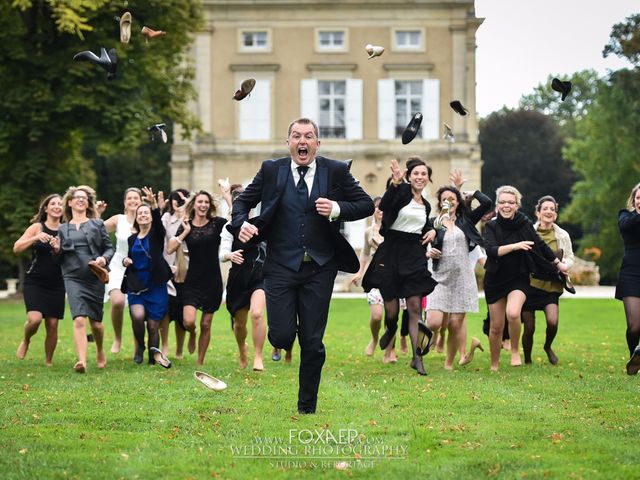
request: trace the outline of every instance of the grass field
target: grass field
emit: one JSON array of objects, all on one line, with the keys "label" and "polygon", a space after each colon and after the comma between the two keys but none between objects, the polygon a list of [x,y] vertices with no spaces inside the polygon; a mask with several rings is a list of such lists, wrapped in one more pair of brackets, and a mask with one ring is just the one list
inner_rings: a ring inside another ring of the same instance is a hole
[{"label": "grass field", "polygon": [[[202,478],[406,478],[410,476],[435,478],[640,478],[637,452],[640,421],[640,378],[625,375],[626,350],[622,304],[613,300],[562,299],[560,329],[554,348],[561,361],[556,368],[548,364],[542,348],[544,321],[539,318],[532,366],[513,368],[504,353],[499,373],[490,374],[487,338],[481,335],[481,314],[469,318],[470,333],[482,338],[486,353],[477,353],[474,363],[450,373],[442,369],[443,354],[431,354],[424,360],[429,376],[421,377],[408,367],[404,355],[396,365],[382,365],[380,350],[372,359],[361,354],[368,340],[368,309],[365,300],[333,300],[325,342],[327,354],[316,415],[296,415],[298,350],[291,366],[265,358],[265,372],[239,371],[227,312],[216,314],[211,346],[203,370],[225,380],[230,387],[224,392],[210,392],[193,379],[194,356],[175,362],[171,370],[132,363],[132,334],[127,326],[123,351],[118,356],[109,353],[105,371],[95,369],[95,348],[90,344],[89,371],[85,376],[72,372],[75,356],[70,319],[63,320],[53,368],[45,368],[43,348],[44,328],[34,337],[27,358],[21,362],[15,356],[25,318],[21,301],[0,302],[0,399],[3,408],[0,423],[0,472],[3,479],[62,478],[92,479],[141,478],[197,479]],[[105,322],[107,347],[113,338],[110,323]]]}]

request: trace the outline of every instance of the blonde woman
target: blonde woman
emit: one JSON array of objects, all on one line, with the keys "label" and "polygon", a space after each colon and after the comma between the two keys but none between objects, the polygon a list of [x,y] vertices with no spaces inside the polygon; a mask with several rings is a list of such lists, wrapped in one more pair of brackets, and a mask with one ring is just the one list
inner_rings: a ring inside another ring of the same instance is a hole
[{"label": "blonde woman", "polygon": [[103,347],[104,329],[102,325],[104,286],[88,266],[89,261],[95,261],[98,266],[106,267],[115,253],[103,221],[96,218],[95,199],[95,191],[89,186],[69,187],[63,198],[65,224],[59,226],[58,235],[51,240],[54,252],[58,254],[65,286],[74,324],[74,339],[78,357],[74,370],[79,373],[85,373],[87,368],[87,348],[86,325],[88,319],[94,337],[97,350],[97,368],[103,368],[107,365]]},{"label": "blonde woman", "polygon": [[[120,351],[122,339],[122,330],[126,295],[121,290],[121,286],[125,269],[122,264],[123,259],[127,256],[128,248],[127,238],[133,234],[133,226],[138,206],[142,203],[142,193],[140,189],[135,187],[125,189],[123,200],[124,206],[124,213],[114,215],[104,222],[107,233],[115,232],[116,242],[116,251],[109,265],[110,273],[109,282],[106,287],[106,293],[111,301],[111,319],[114,332],[114,341],[111,347],[111,352],[116,354]],[[100,203],[100,210],[106,209],[106,204]]]},{"label": "blonde woman", "polygon": [[521,366],[521,359],[519,349],[521,322],[521,311],[526,298],[530,274],[535,273],[540,276],[557,277],[557,270],[566,275],[568,271],[567,265],[559,260],[551,249],[536,233],[530,220],[518,210],[521,205],[522,195],[514,186],[500,186],[496,191],[497,217],[486,224],[484,236],[487,259],[485,266],[484,291],[490,314],[490,335],[491,371],[497,371],[499,367],[499,360],[505,316],[508,322],[511,347],[511,366]]},{"label": "blonde woman", "polygon": [[62,198],[57,194],[51,194],[44,198],[40,205],[36,214],[31,220],[31,224],[24,233],[15,243],[13,249],[14,253],[20,253],[30,248],[32,252],[32,261],[25,275],[23,287],[23,292],[27,315],[27,320],[24,327],[24,336],[17,350],[18,359],[24,359],[27,353],[32,336],[37,332],[43,319],[45,320],[46,335],[44,344],[45,348],[45,366],[51,366],[53,356],[57,343],[58,321],[63,318],[65,305],[65,291],[60,266],[54,259],[52,255],[52,239],[57,236],[63,212]]},{"label": "blonde woman", "polygon": [[620,269],[618,282],[616,287],[615,298],[623,301],[627,325],[626,334],[627,343],[630,354],[630,358],[626,366],[627,374],[636,375],[640,369],[640,240],[640,182],[632,190],[627,202],[627,208],[620,211],[618,215],[618,226],[624,245],[624,254]]}]

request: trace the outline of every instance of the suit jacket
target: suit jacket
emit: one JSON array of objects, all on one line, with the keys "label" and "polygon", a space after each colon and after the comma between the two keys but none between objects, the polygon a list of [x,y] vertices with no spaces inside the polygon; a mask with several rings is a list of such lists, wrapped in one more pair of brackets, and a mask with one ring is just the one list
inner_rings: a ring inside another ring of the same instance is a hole
[{"label": "suit jacket", "polygon": [[[161,219],[160,210],[157,208],[152,210],[152,225],[148,234],[149,242],[149,251],[151,267],[150,277],[153,285],[160,285],[166,283],[171,277],[171,270],[163,255],[164,247],[165,229]],[[127,284],[127,275],[131,270],[135,271],[135,264],[126,268],[121,287],[122,293],[127,293],[128,289]],[[127,256],[131,258],[131,250],[138,234],[134,233],[128,239],[128,251]]]},{"label": "suit jacket", "polygon": [[[287,182],[291,174],[291,157],[284,157],[277,159],[264,161],[253,181],[233,203],[232,222],[227,228],[236,238],[243,223],[247,220],[259,229],[259,236],[253,238],[252,243],[266,240],[268,245],[270,223],[278,207]],[[359,185],[350,173],[346,163],[317,156],[315,160],[317,166],[316,173],[319,196],[336,201],[341,209],[337,220],[346,221],[354,221],[371,215],[375,209],[370,197]],[[359,270],[359,261],[351,246],[339,232],[340,221],[331,221],[325,219],[327,228],[332,232],[331,238],[334,244],[335,258],[339,270],[354,273]],[[248,219],[249,211],[261,202],[261,215]]]},{"label": "suit jacket", "polygon": [[[101,219],[89,219],[88,221],[80,225],[80,230],[86,235],[93,260],[101,255],[106,259],[106,269],[112,257],[114,254],[114,250],[109,236]],[[75,270],[83,266],[78,255],[69,255],[75,251],[75,246],[69,235],[70,228],[76,228],[68,223],[64,223],[59,226],[58,234],[60,241],[60,260],[63,273]]]},{"label": "suit jacket", "polygon": [[[410,185],[405,182],[397,186],[390,185],[380,201],[379,208],[383,212],[382,225],[380,229],[380,234],[384,236],[393,224],[397,218],[399,211],[410,202],[413,196]],[[428,231],[434,228],[432,221],[429,217],[431,211],[431,207],[428,201],[423,198],[425,206],[425,223],[422,229],[423,236]]]}]

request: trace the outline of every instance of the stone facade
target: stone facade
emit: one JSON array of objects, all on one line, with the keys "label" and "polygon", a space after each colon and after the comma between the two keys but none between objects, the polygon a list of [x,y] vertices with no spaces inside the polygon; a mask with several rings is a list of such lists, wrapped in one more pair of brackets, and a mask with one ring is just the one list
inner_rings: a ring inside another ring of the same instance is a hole
[{"label": "stone facade", "polygon": [[[434,168],[433,183],[426,193],[429,198],[440,185],[447,184],[451,168],[462,168],[468,181],[467,189],[479,188],[481,164],[475,104],[475,32],[483,20],[476,17],[473,0],[344,0],[336,1],[284,0],[203,0],[207,28],[195,35],[191,56],[195,66],[198,101],[193,106],[202,123],[202,133],[191,139],[183,139],[177,130],[172,153],[172,186],[218,192],[217,179],[227,177],[237,183],[247,183],[253,178],[262,160],[286,155],[287,126],[294,118],[308,116],[319,122],[322,132],[320,154],[335,159],[353,159],[352,172],[371,196],[382,194],[388,176],[390,159],[418,154]],[[423,112],[422,136],[403,146],[398,136],[415,111]],[[231,98],[241,83],[246,78],[256,78],[254,93],[239,103]],[[471,112],[463,118],[448,107],[452,99],[460,100]],[[382,45],[386,51],[380,56],[368,60],[365,44]],[[443,139],[443,122],[452,126],[456,141],[452,144]]]}]

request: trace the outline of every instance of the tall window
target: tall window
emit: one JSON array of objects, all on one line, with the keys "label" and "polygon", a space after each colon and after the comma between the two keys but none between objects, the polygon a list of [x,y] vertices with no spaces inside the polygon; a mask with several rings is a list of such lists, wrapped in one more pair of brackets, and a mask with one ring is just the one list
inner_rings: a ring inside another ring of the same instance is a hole
[{"label": "tall window", "polygon": [[242,51],[267,51],[270,49],[269,38],[269,31],[257,31],[247,30],[241,32],[240,43],[240,47]]},{"label": "tall window", "polygon": [[320,134],[321,138],[346,138],[345,117],[345,105],[346,81],[318,81],[319,123]]},{"label": "tall window", "polygon": [[396,30],[394,35],[395,47],[397,49],[417,50],[422,48],[422,30],[415,29],[417,30]]},{"label": "tall window", "polygon": [[318,30],[318,37],[317,41],[319,50],[343,50],[345,47],[345,30]]},{"label": "tall window", "polygon": [[[396,125],[395,134],[396,138],[400,138],[409,121],[414,114],[422,111],[423,91],[423,81],[418,80],[414,81],[395,81],[395,103]],[[417,134],[416,138],[422,138],[422,129],[420,129]]]}]

